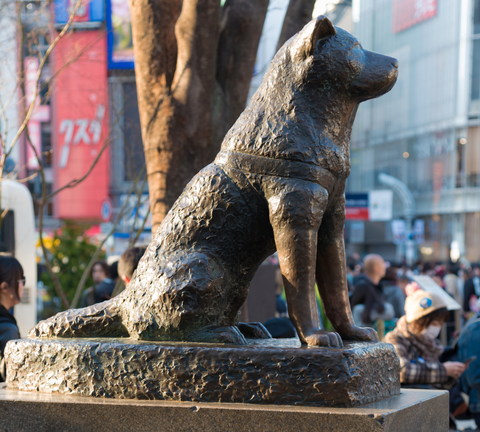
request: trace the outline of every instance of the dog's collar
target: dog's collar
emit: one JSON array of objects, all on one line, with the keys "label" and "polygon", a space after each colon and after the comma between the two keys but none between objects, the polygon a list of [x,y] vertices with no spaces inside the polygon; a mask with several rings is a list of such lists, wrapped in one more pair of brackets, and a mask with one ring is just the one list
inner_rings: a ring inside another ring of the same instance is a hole
[{"label": "dog's collar", "polygon": [[317,183],[330,193],[333,189],[336,179],[327,169],[306,163],[281,159],[276,159],[236,152],[221,150],[218,154],[214,162],[217,166],[235,169],[248,173],[282,177],[294,178]]}]

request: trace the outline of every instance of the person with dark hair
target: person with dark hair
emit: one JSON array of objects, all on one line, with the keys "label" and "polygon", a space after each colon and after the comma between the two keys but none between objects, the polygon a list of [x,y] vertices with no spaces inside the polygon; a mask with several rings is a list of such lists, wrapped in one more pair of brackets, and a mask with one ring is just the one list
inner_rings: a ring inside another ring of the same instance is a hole
[{"label": "person with dark hair", "polygon": [[404,305],[406,297],[404,293],[400,288],[397,283],[398,279],[396,269],[392,267],[388,267],[386,270],[385,276],[381,279],[380,283],[386,302],[392,305],[395,313],[394,317],[398,318],[402,317],[405,313]]},{"label": "person with dark hair", "polygon": [[350,298],[353,318],[357,326],[364,327],[369,327],[377,320],[390,320],[394,318],[394,310],[392,305],[385,301],[384,295],[381,287],[379,284],[380,280],[385,276],[386,268],[386,263],[380,255],[371,254],[364,257],[364,273],[357,277],[355,281],[354,291]]},{"label": "person with dark hair", "polygon": [[480,298],[480,267],[479,263],[472,266],[472,277],[465,282],[464,287],[464,296],[463,307],[465,312],[478,312],[477,300]]},{"label": "person with dark hair", "polygon": [[91,272],[91,276],[94,282],[94,286],[88,288],[83,292],[81,302],[81,307],[85,307],[90,306],[98,302],[95,293],[96,290],[102,281],[108,278],[109,272],[109,267],[107,263],[103,260],[99,260],[93,264]]},{"label": "person with dark hair", "polygon": [[115,288],[118,277],[118,261],[115,261],[109,266],[108,277],[102,280],[94,289],[94,293],[95,303],[99,303],[110,299],[112,295]]},{"label": "person with dark hair", "polygon": [[146,250],[146,247],[134,247],[126,250],[121,256],[118,265],[118,273],[120,277],[125,283],[125,285],[128,285],[133,277],[135,271],[141,258],[142,258]]},{"label": "person with dark hair", "polygon": [[451,361],[440,363],[440,355],[445,351],[437,338],[440,332],[442,324],[448,319],[449,313],[442,298],[436,294],[417,289],[412,295],[407,297],[405,304],[405,315],[399,320],[395,329],[386,335],[385,342],[393,344],[399,357],[401,366],[400,379],[402,384],[435,384],[446,383],[449,379],[453,380],[459,379],[466,367],[463,363]]},{"label": "person with dark hair", "polygon": [[0,381],[5,381],[5,367],[3,359],[4,351],[7,342],[11,340],[20,338],[19,330],[15,318],[10,312],[11,308],[20,303],[25,283],[25,279],[23,269],[21,265],[15,257],[6,254],[0,253]]},{"label": "person with dark hair", "polygon": [[94,279],[94,284],[97,285],[106,278],[107,278],[109,274],[109,269],[110,271],[108,264],[103,260],[99,260],[94,263],[92,267],[91,274],[93,281]]}]

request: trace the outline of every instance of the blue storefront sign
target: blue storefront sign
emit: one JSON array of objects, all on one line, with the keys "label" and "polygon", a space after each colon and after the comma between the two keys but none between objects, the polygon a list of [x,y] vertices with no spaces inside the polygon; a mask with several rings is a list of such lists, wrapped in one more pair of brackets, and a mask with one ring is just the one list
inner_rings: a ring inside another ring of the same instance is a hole
[{"label": "blue storefront sign", "polygon": [[[105,5],[104,0],[86,0],[78,7],[74,21],[75,23],[96,22],[103,22],[105,19]],[[73,11],[76,4],[76,0],[54,0],[55,20],[57,24],[64,24],[68,22],[70,15]]]},{"label": "blue storefront sign", "polygon": [[134,63],[132,25],[128,0],[107,0],[106,4],[107,18],[106,22],[107,26],[108,56],[108,65],[109,69],[134,69]]}]

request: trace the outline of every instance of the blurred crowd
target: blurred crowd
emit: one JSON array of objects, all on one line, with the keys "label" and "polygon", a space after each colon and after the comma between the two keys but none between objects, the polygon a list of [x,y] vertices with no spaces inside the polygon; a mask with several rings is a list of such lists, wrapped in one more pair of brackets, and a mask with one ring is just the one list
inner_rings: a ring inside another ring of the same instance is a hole
[{"label": "blurred crowd", "polygon": [[[411,268],[386,262],[381,256],[372,254],[361,259],[357,256],[350,257],[347,262],[348,283],[353,318],[357,326],[370,326],[382,330],[381,337],[385,341],[393,344],[400,360],[400,376],[402,387],[449,390],[450,400],[450,430],[456,430],[456,420],[473,419],[480,431],[480,265],[476,264],[469,266],[462,263],[417,263]],[[438,290],[433,290],[429,279],[416,277],[427,276],[438,286]]]},{"label": "blurred crowd", "polygon": [[[380,255],[370,254],[361,259],[357,256],[348,257],[346,264],[346,276],[353,319],[357,326],[376,328],[381,340],[393,344],[400,360],[400,379],[403,387],[445,389],[449,391],[450,403],[451,429],[455,429],[455,419],[472,419],[480,427],[480,265],[476,264],[470,266],[462,263],[417,263],[411,267],[386,262]],[[25,276],[21,265],[15,258],[7,254],[0,254],[0,381],[5,380],[4,351],[7,341],[21,337],[11,308],[20,302],[25,284]],[[126,286],[130,283],[139,262],[145,251],[145,247],[133,247],[124,252],[119,260],[108,265],[105,261],[98,261],[92,266],[91,275],[95,284],[84,291],[81,302],[83,307],[107,300],[117,294],[122,281]],[[295,328],[289,318],[280,270],[276,269],[276,316],[265,321],[264,326],[276,338],[296,337]],[[324,330],[334,331],[322,306],[320,297],[316,297]],[[278,267],[278,260],[271,263]]]}]

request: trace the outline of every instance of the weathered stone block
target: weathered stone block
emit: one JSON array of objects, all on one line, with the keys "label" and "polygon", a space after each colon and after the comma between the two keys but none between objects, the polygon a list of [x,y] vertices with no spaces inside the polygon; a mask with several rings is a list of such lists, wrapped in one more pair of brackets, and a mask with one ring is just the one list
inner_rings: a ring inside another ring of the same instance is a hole
[{"label": "weathered stone block", "polygon": [[0,425],[2,431],[69,432],[113,432],[132,431],[153,432],[164,431],[187,432],[250,432],[254,431],[275,432],[437,432],[448,432],[448,391],[402,390],[401,394],[378,402],[355,408],[338,408],[265,405],[205,403],[103,399],[74,396],[50,395],[4,389],[0,383]]},{"label": "weathered stone block", "polygon": [[297,339],[281,340],[272,339],[251,341],[245,346],[186,343],[144,342],[122,339],[65,339],[35,340],[26,339],[9,342],[6,349],[8,389],[114,398],[145,399],[204,402],[236,402],[268,404],[349,407],[374,402],[398,394],[400,390],[398,358],[392,345],[383,343],[351,343],[342,348],[317,348],[301,346]]}]

